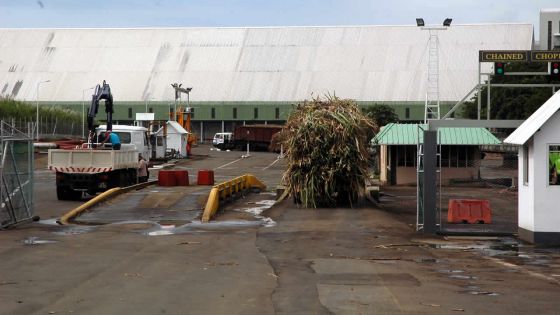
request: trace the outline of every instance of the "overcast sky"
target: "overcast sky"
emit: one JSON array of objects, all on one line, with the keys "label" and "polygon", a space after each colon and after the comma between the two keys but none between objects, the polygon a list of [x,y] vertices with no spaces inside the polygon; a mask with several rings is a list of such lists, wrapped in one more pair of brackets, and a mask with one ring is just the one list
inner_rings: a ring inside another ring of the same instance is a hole
[{"label": "overcast sky", "polygon": [[[532,23],[537,28],[538,16],[540,8],[560,8],[560,0],[316,0],[260,0],[195,0],[99,0],[93,1],[71,0],[0,0],[0,27],[6,28],[39,27],[43,28],[64,27],[171,27],[264,26],[351,25],[414,25],[416,17],[423,17],[428,24],[440,24],[446,16],[453,18],[453,23],[464,24],[474,23],[515,22]],[[538,36],[537,29],[534,36]]]}]

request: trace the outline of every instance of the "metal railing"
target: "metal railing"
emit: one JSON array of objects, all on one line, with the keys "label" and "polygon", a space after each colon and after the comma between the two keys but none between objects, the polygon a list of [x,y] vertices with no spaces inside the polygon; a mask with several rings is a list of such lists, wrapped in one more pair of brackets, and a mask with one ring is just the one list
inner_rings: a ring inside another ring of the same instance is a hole
[{"label": "metal railing", "polygon": [[245,174],[225,182],[215,185],[210,192],[204,211],[202,218],[202,222],[208,222],[215,214],[219,208],[220,204],[228,200],[239,196],[243,192],[250,188],[266,189],[266,186],[253,175],[249,174]]}]

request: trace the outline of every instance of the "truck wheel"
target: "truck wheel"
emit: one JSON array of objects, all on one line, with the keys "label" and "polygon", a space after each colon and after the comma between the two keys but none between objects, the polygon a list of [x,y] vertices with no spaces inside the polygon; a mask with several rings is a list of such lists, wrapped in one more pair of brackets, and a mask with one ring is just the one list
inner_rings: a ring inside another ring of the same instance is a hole
[{"label": "truck wheel", "polygon": [[130,169],[125,169],[120,172],[118,177],[119,179],[119,187],[126,187],[132,185],[132,173]]},{"label": "truck wheel", "polygon": [[131,169],[130,173],[131,177],[130,175],[131,181],[131,185],[137,184],[138,180],[137,175],[137,170],[135,169]]},{"label": "truck wheel", "polygon": [[57,192],[57,196],[58,200],[69,200],[68,196],[67,189],[63,188],[64,187],[57,186],[56,188]]},{"label": "truck wheel", "polygon": [[68,193],[69,199],[70,200],[80,201],[82,198],[82,192],[80,191],[76,191],[69,189],[67,193]]}]

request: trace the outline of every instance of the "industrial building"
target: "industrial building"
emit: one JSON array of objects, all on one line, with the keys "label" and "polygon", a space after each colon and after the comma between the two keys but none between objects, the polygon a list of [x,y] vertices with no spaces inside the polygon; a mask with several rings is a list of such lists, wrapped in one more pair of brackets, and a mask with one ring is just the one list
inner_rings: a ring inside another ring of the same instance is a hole
[{"label": "industrial building", "polygon": [[[293,105],[303,100],[325,94],[354,99],[361,105],[386,104],[394,107],[401,120],[418,121],[423,119],[427,85],[428,39],[437,35],[439,49],[439,97],[443,114],[478,83],[478,50],[530,50],[533,46],[533,26],[529,24],[477,24],[473,25],[452,25],[444,30],[431,31],[415,26],[264,27],[214,28],[94,29],[0,29],[0,95],[26,101],[67,106],[79,111],[88,107],[92,87],[106,80],[111,86],[115,102],[115,120],[121,123],[131,123],[138,112],[154,112],[157,119],[166,119],[175,108],[175,97],[172,82],[193,88],[189,95],[193,116],[193,131],[206,141],[216,132],[232,130],[237,123],[277,123],[285,120]],[[491,72],[491,64],[482,64],[482,72]],[[186,98],[183,94],[182,105]]]}]

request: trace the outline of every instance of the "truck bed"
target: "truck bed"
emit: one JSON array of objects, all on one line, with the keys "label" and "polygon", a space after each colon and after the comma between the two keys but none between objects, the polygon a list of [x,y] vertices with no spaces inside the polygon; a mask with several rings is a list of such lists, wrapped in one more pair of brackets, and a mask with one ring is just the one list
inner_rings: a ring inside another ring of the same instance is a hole
[{"label": "truck bed", "polygon": [[134,149],[114,150],[88,149],[75,149],[71,150],[55,149],[48,150],[48,168],[54,171],[66,173],[95,173],[108,172],[114,170],[130,168],[137,168],[138,160],[138,151]]}]

